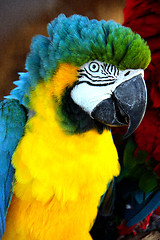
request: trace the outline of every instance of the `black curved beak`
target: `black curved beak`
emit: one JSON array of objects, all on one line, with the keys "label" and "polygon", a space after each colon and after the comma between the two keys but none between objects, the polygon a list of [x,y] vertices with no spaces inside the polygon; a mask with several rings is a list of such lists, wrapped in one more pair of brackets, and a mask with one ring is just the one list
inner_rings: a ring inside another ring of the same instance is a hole
[{"label": "black curved beak", "polygon": [[139,125],[143,118],[146,109],[147,101],[147,92],[145,83],[142,75],[140,74],[122,83],[116,87],[111,97],[111,98],[106,99],[101,102],[93,109],[92,114],[91,114],[93,118],[107,125],[112,126],[123,126],[128,125],[128,129],[124,137],[126,138],[127,137],[131,135],[136,129]]}]

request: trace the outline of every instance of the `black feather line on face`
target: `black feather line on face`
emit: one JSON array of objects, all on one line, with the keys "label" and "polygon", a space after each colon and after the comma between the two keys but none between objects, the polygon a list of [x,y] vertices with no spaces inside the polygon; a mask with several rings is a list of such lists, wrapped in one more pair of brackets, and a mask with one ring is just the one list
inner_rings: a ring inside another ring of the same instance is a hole
[{"label": "black feather line on face", "polygon": [[[84,76],[93,82],[98,82],[107,81],[105,82],[115,80],[115,78],[110,76],[102,77],[97,76],[99,77],[90,78],[86,73],[81,73],[78,78],[82,78],[80,77]],[[98,80],[97,80],[93,78],[98,78]]]},{"label": "black feather line on face", "polygon": [[[106,83],[102,83],[96,84],[98,83],[92,83],[88,81],[79,81],[79,83],[78,81],[76,85],[79,85],[83,83],[87,83],[88,85],[95,86],[105,86],[113,84],[115,81],[110,82]],[[99,82],[101,81],[97,81],[95,82]]]},{"label": "black feather line on face", "polygon": [[[85,71],[84,72],[86,72],[86,73],[83,73],[83,72],[82,73],[80,73],[81,76],[82,74],[89,78],[89,79],[92,79],[92,81],[97,81],[93,79],[98,78],[98,79],[104,79],[105,80],[105,79],[111,78],[111,77],[113,78],[112,76],[109,75],[108,77],[107,74],[103,78],[102,76],[95,76],[91,74],[87,70]],[[90,75],[90,77],[88,75]],[[90,78],[91,77],[91,78]],[[115,78],[114,79],[115,79]]]},{"label": "black feather line on face", "polygon": [[65,124],[71,128],[69,132],[72,134],[74,134],[83,133],[92,129],[96,129],[98,133],[100,133],[101,134],[106,126],[91,118],[88,113],[87,113],[80,107],[76,104],[74,102],[71,97],[71,92],[72,88],[67,88],[62,98],[62,104],[60,105],[62,116],[62,121],[65,129]]},{"label": "black feather line on face", "polygon": [[[88,72],[86,68],[84,68],[84,72],[88,73],[87,74],[91,76],[91,78],[96,78],[103,79],[104,78],[105,79],[109,77],[109,75],[108,77],[106,73],[105,77],[97,76],[94,75]],[[87,75],[86,74],[86,76],[87,76]],[[88,77],[89,79],[89,76]]]}]

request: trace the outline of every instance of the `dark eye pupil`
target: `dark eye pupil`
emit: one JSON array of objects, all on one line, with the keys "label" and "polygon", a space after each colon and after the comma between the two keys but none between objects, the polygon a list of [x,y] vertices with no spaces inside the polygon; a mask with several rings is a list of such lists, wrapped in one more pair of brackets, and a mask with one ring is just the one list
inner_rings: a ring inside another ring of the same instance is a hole
[{"label": "dark eye pupil", "polygon": [[93,72],[98,72],[99,70],[99,64],[95,62],[91,62],[89,66],[89,70]]}]

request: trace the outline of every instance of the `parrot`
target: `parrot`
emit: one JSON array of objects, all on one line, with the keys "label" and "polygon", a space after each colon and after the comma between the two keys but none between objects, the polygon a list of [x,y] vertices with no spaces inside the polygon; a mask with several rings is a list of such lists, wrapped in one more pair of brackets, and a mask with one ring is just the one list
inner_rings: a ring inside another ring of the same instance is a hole
[{"label": "parrot", "polygon": [[111,132],[111,127],[127,126],[125,137],[130,136],[141,122],[145,112],[147,101],[147,93],[144,78],[144,70],[150,62],[150,50],[146,43],[139,35],[132,32],[130,28],[125,27],[111,20],[107,21],[94,19],[90,20],[87,17],[75,14],[69,17],[61,14],[48,25],[48,37],[38,35],[33,38],[25,64],[26,72],[20,73],[19,80],[13,82],[16,86],[5,99],[0,101],[0,236],[1,240],[44,240],[48,239],[61,240],[91,240],[90,230],[94,223],[102,197],[111,184],[114,177],[119,175],[120,169],[117,152]]}]

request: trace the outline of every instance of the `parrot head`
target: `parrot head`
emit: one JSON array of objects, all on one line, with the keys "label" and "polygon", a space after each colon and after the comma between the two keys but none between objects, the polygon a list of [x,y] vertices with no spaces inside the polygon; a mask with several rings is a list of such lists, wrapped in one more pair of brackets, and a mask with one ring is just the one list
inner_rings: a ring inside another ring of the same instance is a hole
[{"label": "parrot head", "polygon": [[127,69],[122,71],[112,64],[108,64],[95,60],[90,62],[89,62],[80,67],[78,80],[75,84],[71,92],[71,96],[74,102],[87,112],[90,116],[92,118],[104,124],[111,126],[122,126],[129,125],[126,137],[132,134],[136,128],[137,128],[141,121],[145,112],[147,100],[146,88],[145,83],[143,77],[145,72],[141,69]]},{"label": "parrot head", "polygon": [[18,88],[12,91],[11,95],[17,98],[24,106],[29,107],[30,93],[34,91],[40,82],[50,82],[52,86],[52,95],[57,107],[59,116],[61,114],[61,124],[72,127],[74,133],[80,133],[93,128],[97,128],[100,133],[105,126],[128,126],[126,137],[133,133],[140,123],[145,112],[147,100],[146,86],[144,80],[144,70],[148,65],[150,61],[150,50],[142,38],[137,34],[133,33],[130,29],[112,21],[104,21],[90,20],[86,17],[75,15],[68,18],[62,14],[48,25],[49,38],[42,36],[36,36],[33,40],[31,46],[31,51],[28,56],[26,62],[26,68],[28,72],[21,75],[20,80],[21,84],[17,82]]}]

